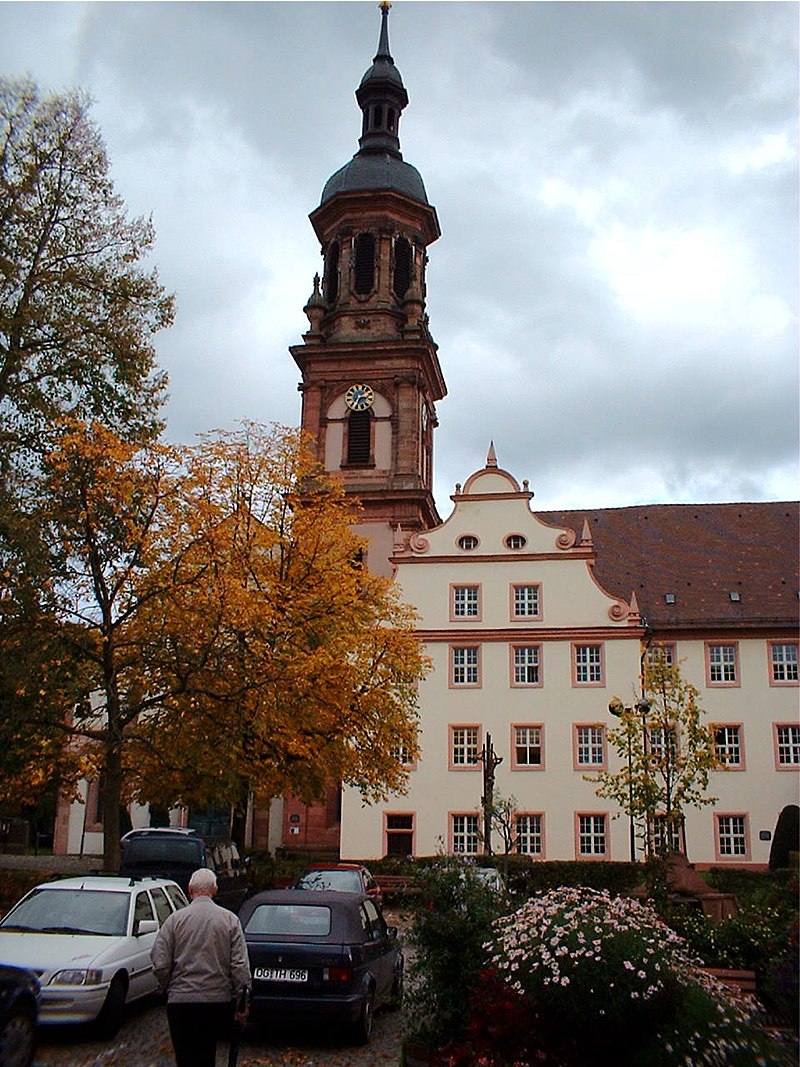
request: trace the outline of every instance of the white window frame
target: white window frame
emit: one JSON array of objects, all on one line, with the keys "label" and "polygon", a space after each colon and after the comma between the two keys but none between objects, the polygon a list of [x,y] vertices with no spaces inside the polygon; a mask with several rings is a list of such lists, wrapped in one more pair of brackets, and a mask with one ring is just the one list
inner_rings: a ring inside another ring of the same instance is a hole
[{"label": "white window frame", "polygon": [[511,645],[511,653],[512,687],[516,688],[533,687],[541,687],[542,683],[541,665],[542,655],[541,644],[519,645]]},{"label": "white window frame", "polygon": [[608,816],[604,813],[576,813],[576,856],[581,859],[592,858],[607,858],[609,853]]},{"label": "white window frame", "polygon": [[577,643],[573,646],[573,685],[578,686],[604,686],[604,648],[602,643]]},{"label": "white window frame", "polygon": [[526,812],[519,812],[514,814],[514,850],[517,854],[533,856],[541,858],[544,854],[544,813]]},{"label": "white window frame", "polygon": [[478,855],[480,843],[480,836],[479,817],[477,813],[468,813],[458,812],[450,814],[450,833],[451,853],[455,855]]},{"label": "white window frame", "polygon": [[[521,723],[512,725],[512,770],[543,770],[545,761],[544,754],[544,726],[540,723]],[[538,754],[538,763],[534,760],[527,761],[519,759],[518,755],[520,748],[530,755]]]}]

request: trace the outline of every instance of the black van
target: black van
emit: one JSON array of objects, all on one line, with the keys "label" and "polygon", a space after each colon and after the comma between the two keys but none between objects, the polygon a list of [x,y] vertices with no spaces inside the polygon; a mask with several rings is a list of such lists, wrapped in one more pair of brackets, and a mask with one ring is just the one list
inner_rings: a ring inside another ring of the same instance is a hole
[{"label": "black van", "polygon": [[217,903],[236,913],[247,894],[248,885],[245,865],[240,856],[236,845],[230,840],[205,838],[194,829],[174,828],[144,828],[131,830],[121,838],[121,854],[120,875],[132,877],[153,876],[171,878],[187,893],[190,876],[197,869],[205,867],[215,871],[218,884]]}]

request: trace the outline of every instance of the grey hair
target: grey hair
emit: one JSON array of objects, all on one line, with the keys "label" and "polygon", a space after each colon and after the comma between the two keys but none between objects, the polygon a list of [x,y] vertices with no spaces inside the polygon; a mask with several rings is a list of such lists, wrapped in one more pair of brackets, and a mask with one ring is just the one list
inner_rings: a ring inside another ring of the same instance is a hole
[{"label": "grey hair", "polygon": [[213,896],[217,890],[217,879],[215,873],[208,868],[200,868],[192,873],[189,883],[189,887],[195,894]]}]

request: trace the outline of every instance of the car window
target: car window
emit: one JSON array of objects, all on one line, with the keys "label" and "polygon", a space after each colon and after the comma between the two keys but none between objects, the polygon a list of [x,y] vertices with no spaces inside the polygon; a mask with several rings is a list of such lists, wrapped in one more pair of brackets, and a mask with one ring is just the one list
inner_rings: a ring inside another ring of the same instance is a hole
[{"label": "car window", "polygon": [[270,935],[327,936],[331,929],[331,909],[324,906],[278,904],[264,904],[256,907],[244,927],[245,933]]},{"label": "car window", "polygon": [[165,864],[190,867],[194,870],[201,866],[201,842],[196,839],[177,837],[135,837],[124,843],[123,860],[125,865],[141,868],[165,866]]},{"label": "car window", "polygon": [[172,912],[169,902],[163,889],[159,887],[152,887],[150,891],[160,925],[167,919]]},{"label": "car window", "polygon": [[376,940],[386,936],[386,926],[375,905],[372,900],[364,900],[363,907],[369,923],[371,938]]},{"label": "car window", "polygon": [[182,890],[176,885],[167,885],[165,888],[166,892],[176,911],[187,906],[188,902]]},{"label": "car window", "polygon": [[330,890],[352,892],[362,892],[362,886],[360,874],[356,871],[330,869],[308,872],[298,881],[297,886],[301,888],[319,890]]},{"label": "car window", "polygon": [[36,890],[19,904],[0,924],[0,928],[52,932],[74,931],[78,933],[123,936],[126,932],[130,898],[128,892],[119,892],[83,889],[50,889],[45,887]]},{"label": "car window", "polygon": [[155,918],[150,898],[147,892],[139,892],[136,897],[134,916],[134,923],[144,920],[151,920]]}]

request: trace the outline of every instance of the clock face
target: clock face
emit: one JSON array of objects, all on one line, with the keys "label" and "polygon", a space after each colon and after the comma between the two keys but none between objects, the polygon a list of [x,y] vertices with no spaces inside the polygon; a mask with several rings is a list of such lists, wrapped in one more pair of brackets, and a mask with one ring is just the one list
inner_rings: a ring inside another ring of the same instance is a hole
[{"label": "clock face", "polygon": [[350,386],[345,395],[345,401],[348,407],[354,411],[364,411],[370,408],[374,401],[374,393],[371,387],[365,384],[355,384]]}]

